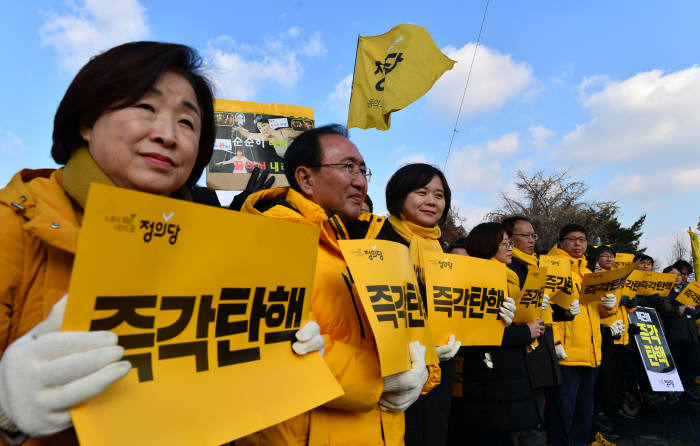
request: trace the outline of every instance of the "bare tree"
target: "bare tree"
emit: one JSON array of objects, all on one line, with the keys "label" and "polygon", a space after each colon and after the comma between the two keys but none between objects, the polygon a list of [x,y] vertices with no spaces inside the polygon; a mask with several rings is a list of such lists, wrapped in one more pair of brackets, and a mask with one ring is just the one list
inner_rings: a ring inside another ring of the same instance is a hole
[{"label": "bare tree", "polygon": [[458,206],[453,203],[445,221],[441,226],[442,238],[443,242],[447,244],[451,244],[461,237],[466,237],[467,232],[464,226],[466,219],[459,214],[460,210]]},{"label": "bare tree", "polygon": [[677,261],[682,259],[687,260],[691,257],[690,253],[690,249],[689,238],[686,233],[676,233],[669,247],[669,253],[667,257],[667,265],[671,265]]}]

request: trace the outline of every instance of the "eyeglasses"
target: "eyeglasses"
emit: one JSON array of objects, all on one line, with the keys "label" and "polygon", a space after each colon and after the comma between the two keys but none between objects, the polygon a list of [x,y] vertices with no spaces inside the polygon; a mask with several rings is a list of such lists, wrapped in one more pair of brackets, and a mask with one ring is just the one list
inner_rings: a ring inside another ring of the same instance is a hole
[{"label": "eyeglasses", "polygon": [[518,236],[529,239],[532,239],[536,241],[538,240],[538,236],[536,233],[530,234],[520,234],[514,233],[513,236]]},{"label": "eyeglasses", "polygon": [[499,243],[499,246],[505,247],[507,249],[513,249],[514,245],[514,242],[511,240],[510,240],[503,242]]},{"label": "eyeglasses", "polygon": [[575,242],[582,243],[587,243],[587,239],[583,237],[566,237],[563,239],[572,243],[577,243]]},{"label": "eyeglasses", "polygon": [[363,175],[369,183],[371,178],[372,174],[371,170],[364,166],[359,166],[354,163],[333,163],[331,164],[324,164],[308,166],[309,167],[329,167],[340,168],[345,169],[350,176],[355,177],[359,174]]},{"label": "eyeglasses", "polygon": [[598,257],[601,259],[605,258],[612,259],[614,258],[614,256],[610,254],[602,254]]}]

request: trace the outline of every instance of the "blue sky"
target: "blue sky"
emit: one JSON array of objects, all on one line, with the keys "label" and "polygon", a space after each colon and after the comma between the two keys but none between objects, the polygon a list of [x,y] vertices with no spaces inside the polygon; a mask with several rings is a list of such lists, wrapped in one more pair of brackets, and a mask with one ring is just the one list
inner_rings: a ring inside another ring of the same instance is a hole
[{"label": "blue sky", "polygon": [[[622,224],[630,224],[641,215],[647,214],[643,244],[662,266],[668,261],[670,243],[688,226],[697,224],[700,186],[700,70],[698,58],[700,3],[693,1],[662,2],[642,1],[494,1],[490,3],[467,95],[446,171],[457,205],[470,228],[500,204],[500,193],[513,194],[514,171],[569,169],[571,178],[589,184],[588,200],[617,200]],[[390,131],[351,129],[351,136],[375,174],[368,190],[381,213],[384,209],[384,186],[389,177],[403,162],[424,161],[443,166],[486,0],[426,2],[422,1],[337,3],[304,1],[230,2],[76,0],[68,1],[8,2],[0,20],[0,47],[5,60],[0,76],[0,183],[5,184],[20,168],[54,167],[50,154],[53,114],[72,77],[91,55],[125,41],[147,39],[184,43],[200,50],[216,83],[219,98],[313,106],[317,124],[346,121],[357,35],[380,35],[401,22],[424,26],[447,55],[459,62],[452,71],[445,74],[428,94],[404,110],[394,114]]]}]

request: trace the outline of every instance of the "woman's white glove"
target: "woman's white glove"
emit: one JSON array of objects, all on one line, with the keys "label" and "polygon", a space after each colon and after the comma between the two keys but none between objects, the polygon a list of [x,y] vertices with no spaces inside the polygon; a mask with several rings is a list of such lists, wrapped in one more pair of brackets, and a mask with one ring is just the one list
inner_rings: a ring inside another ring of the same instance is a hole
[{"label": "woman's white glove", "polygon": [[545,293],[542,297],[542,301],[541,310],[543,311],[547,309],[549,305],[550,299],[549,295]]},{"label": "woman's white glove", "polygon": [[461,346],[461,341],[455,341],[455,335],[453,334],[448,337],[448,343],[444,345],[435,347],[437,352],[438,357],[440,361],[446,361],[452,359],[456,355],[458,351]]},{"label": "woman's white glove", "polygon": [[610,327],[611,333],[613,337],[617,337],[621,335],[625,330],[625,328],[624,324],[622,320],[617,320],[608,326]]},{"label": "woman's white glove", "polygon": [[392,412],[400,412],[404,411],[419,397],[424,384],[428,378],[428,371],[426,367],[425,360],[426,347],[422,345],[417,341],[409,343],[409,352],[412,365],[411,369],[407,371],[394,374],[384,378],[384,391],[379,401],[379,405],[382,410]]},{"label": "woman's white glove", "polygon": [[323,357],[325,352],[324,353],[325,338],[320,333],[320,327],[317,322],[310,320],[294,334],[297,340],[297,341],[292,344],[292,348],[295,353],[300,355],[304,355],[311,352],[318,351]]},{"label": "woman's white glove", "polygon": [[560,344],[559,344],[555,346],[555,352],[557,356],[560,360],[566,359],[568,357],[563,346]]},{"label": "woman's white glove", "polygon": [[614,294],[607,294],[607,295],[601,298],[601,305],[607,309],[607,310],[611,310],[615,308],[616,302],[617,302],[616,297]]},{"label": "woman's white glove", "polygon": [[9,346],[0,360],[0,407],[7,418],[13,422],[20,431],[32,437],[49,435],[69,428],[73,424],[68,409],[104,391],[107,387],[127,374],[131,367],[130,361],[119,361],[125,350],[117,344],[118,338],[116,334],[105,331],[60,332],[67,300],[67,295],[55,304],[47,318]]},{"label": "woman's white glove", "polygon": [[579,300],[574,300],[571,305],[569,309],[569,311],[572,315],[576,316],[574,315],[580,314],[580,307]]},{"label": "woman's white glove", "polygon": [[510,297],[505,297],[505,298],[501,306],[498,314],[503,320],[506,326],[511,325],[516,309],[516,305],[514,300]]}]

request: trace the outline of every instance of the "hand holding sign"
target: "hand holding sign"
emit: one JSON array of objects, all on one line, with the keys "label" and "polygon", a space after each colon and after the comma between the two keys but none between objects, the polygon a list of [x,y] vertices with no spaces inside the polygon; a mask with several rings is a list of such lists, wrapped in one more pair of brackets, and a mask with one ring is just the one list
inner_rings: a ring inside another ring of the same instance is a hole
[{"label": "hand holding sign", "polygon": [[530,338],[535,339],[539,338],[545,331],[545,327],[543,319],[539,318],[538,319],[528,323],[527,325],[530,330]]},{"label": "hand holding sign", "polygon": [[419,397],[424,384],[428,378],[428,373],[425,360],[426,347],[415,341],[410,343],[408,347],[412,366],[410,370],[385,377],[384,380],[384,391],[379,401],[379,405],[382,410],[392,412],[399,412],[404,411]]},{"label": "hand holding sign", "polygon": [[304,355],[311,352],[318,351],[324,357],[324,351],[325,339],[320,333],[320,327],[317,322],[312,320],[307,322],[304,326],[295,333],[295,338],[298,340],[292,344],[292,348],[295,353],[300,355]]},{"label": "hand holding sign", "polygon": [[436,350],[440,361],[446,361],[454,357],[458,351],[461,346],[461,341],[455,341],[455,335],[452,333],[448,339],[448,343],[444,345],[440,346],[436,346]]},{"label": "hand holding sign", "polygon": [[499,310],[499,315],[503,320],[506,326],[510,326],[514,317],[516,309],[516,305],[514,300],[510,297],[506,297],[503,302]]},{"label": "hand holding sign", "polygon": [[617,300],[615,295],[613,294],[608,294],[601,298],[601,305],[607,309],[612,311],[615,307]]}]

